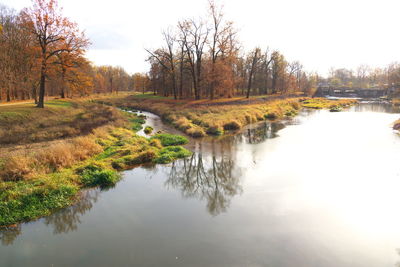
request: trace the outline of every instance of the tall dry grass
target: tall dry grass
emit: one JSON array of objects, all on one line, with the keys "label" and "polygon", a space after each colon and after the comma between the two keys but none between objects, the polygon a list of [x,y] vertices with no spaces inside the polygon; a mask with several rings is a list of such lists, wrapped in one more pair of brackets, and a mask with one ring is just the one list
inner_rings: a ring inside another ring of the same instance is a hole
[{"label": "tall dry grass", "polygon": [[2,181],[17,181],[29,178],[39,174],[51,173],[60,169],[63,168],[69,167],[78,162],[89,158],[90,157],[103,151],[102,147],[96,143],[96,135],[90,135],[83,137],[77,137],[67,141],[61,141],[44,148],[36,148],[30,151],[21,151],[10,154],[2,158],[3,164],[2,168],[0,170],[0,176]]}]

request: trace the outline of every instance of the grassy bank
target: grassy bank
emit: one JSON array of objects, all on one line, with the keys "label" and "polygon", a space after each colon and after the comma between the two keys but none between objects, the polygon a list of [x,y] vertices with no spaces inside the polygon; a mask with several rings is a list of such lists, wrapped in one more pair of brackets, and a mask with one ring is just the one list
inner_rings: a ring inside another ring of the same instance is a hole
[{"label": "grassy bank", "polygon": [[259,98],[254,99],[238,98],[231,99],[205,100],[192,101],[190,100],[175,100],[167,98],[146,94],[130,96],[125,98],[115,98],[109,101],[104,101],[108,104],[135,109],[140,109],[152,112],[162,117],[164,121],[168,122],[183,132],[193,137],[202,137],[208,135],[222,135],[224,132],[238,130],[251,123],[264,120],[275,120],[296,116],[302,107],[313,108],[326,108],[335,111],[339,111],[343,108],[355,103],[355,100],[329,100],[321,98],[312,99],[308,98],[300,98],[278,99],[268,101],[264,101]]},{"label": "grassy bank", "polygon": [[[32,130],[26,129],[26,133],[20,132],[14,142],[19,145],[8,146],[4,144],[1,148],[0,165],[0,225],[8,225],[33,219],[50,214],[53,210],[67,206],[73,203],[81,189],[95,186],[106,187],[114,185],[120,178],[117,171],[132,168],[141,164],[168,163],[178,158],[189,156],[192,153],[180,146],[188,142],[186,138],[167,134],[155,135],[150,138],[140,137],[134,133],[141,128],[144,118],[135,114],[118,111],[114,108],[97,104],[60,101],[55,101],[54,106],[44,109],[37,109],[28,105],[0,107],[0,123],[10,125],[11,118],[18,118],[21,125],[30,125],[31,121],[46,115],[51,117],[47,120],[43,120],[46,124],[41,127],[34,126]],[[80,120],[80,127],[65,139],[59,139],[56,133],[64,131],[65,122],[75,121]],[[95,118],[100,113],[107,114],[108,122],[103,123],[104,118]],[[12,127],[5,135],[11,138],[16,129]],[[34,141],[43,141],[33,143],[30,138],[28,145],[25,138],[34,136]],[[38,134],[47,130],[50,134],[45,136]],[[93,124],[93,120],[102,122]]]},{"label": "grassy bank", "polygon": [[337,111],[341,111],[344,108],[348,107],[357,103],[357,100],[351,99],[345,99],[331,100],[324,98],[309,98],[311,99],[307,99],[302,102],[302,106],[306,108],[319,109],[328,109],[333,112]]}]

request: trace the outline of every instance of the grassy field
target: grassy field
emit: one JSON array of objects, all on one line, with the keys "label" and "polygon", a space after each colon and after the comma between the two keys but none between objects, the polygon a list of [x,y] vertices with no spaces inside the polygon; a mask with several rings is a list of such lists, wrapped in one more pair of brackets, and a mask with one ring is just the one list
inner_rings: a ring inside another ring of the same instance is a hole
[{"label": "grassy field", "polygon": [[141,129],[145,120],[142,116],[120,111],[112,107],[84,101],[67,101],[55,100],[47,103],[47,109],[38,109],[31,105],[27,104],[0,106],[0,123],[3,129],[0,147],[0,226],[8,225],[37,218],[49,214],[54,210],[71,204],[75,201],[80,189],[97,186],[104,187],[112,186],[118,181],[120,177],[117,171],[132,168],[141,164],[168,163],[178,158],[189,156],[191,152],[180,146],[188,142],[186,138],[167,134],[157,135],[147,138],[136,135],[136,131]]},{"label": "grassy field", "polygon": [[83,103],[54,100],[46,103],[46,109],[38,109],[32,104],[11,105],[7,106],[0,106],[0,145],[11,144],[23,144],[55,140],[56,139],[85,135],[89,133],[94,129],[107,124],[122,124],[122,118],[113,108],[91,103]]},{"label": "grassy field", "polygon": [[264,100],[258,97],[253,99],[241,98],[220,99],[216,100],[174,100],[170,98],[165,98],[148,94],[136,95],[123,98],[115,98],[104,102],[108,104],[129,108],[150,111],[162,117],[167,122],[173,125],[180,130],[193,137],[200,137],[208,135],[222,135],[224,132],[238,130],[248,124],[264,120],[275,120],[295,116],[302,107],[313,108],[317,109],[322,108],[332,109],[330,111],[339,111],[343,108],[355,103],[355,100],[329,100],[321,98],[309,99],[311,98],[296,98]]}]

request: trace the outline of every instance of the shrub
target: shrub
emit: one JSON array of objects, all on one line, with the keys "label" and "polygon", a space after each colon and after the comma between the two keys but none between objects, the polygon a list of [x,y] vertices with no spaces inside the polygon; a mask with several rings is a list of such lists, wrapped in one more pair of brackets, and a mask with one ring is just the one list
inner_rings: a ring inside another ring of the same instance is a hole
[{"label": "shrub", "polygon": [[83,168],[81,175],[81,180],[84,185],[89,187],[96,186],[106,187],[109,186],[116,184],[120,178],[118,174],[114,171],[108,169],[104,169],[96,165],[91,164]]},{"label": "shrub", "polygon": [[202,125],[202,121],[197,117],[193,117],[192,119],[192,123],[199,126]]},{"label": "shrub", "polygon": [[255,114],[257,121],[261,121],[264,120],[264,117],[262,113],[258,111],[256,111]]},{"label": "shrub", "polygon": [[142,152],[138,155],[136,157],[134,161],[134,164],[139,164],[151,162],[157,155],[154,150],[149,150]]},{"label": "shrub", "polygon": [[151,137],[151,140],[155,139],[159,139],[160,140],[162,145],[165,146],[181,145],[189,143],[187,138],[182,136],[169,134],[165,133],[160,133],[162,134],[153,135],[155,136]]},{"label": "shrub", "polygon": [[257,121],[257,117],[254,115],[245,115],[246,123],[248,124],[253,123]]},{"label": "shrub", "polygon": [[290,109],[285,112],[285,116],[290,117],[296,116],[297,114],[296,110],[292,109]]},{"label": "shrub", "polygon": [[177,119],[176,115],[172,114],[165,113],[167,114],[164,114],[163,118],[166,122],[171,123],[172,123],[177,120]]},{"label": "shrub", "polygon": [[274,112],[270,112],[264,115],[265,118],[270,120],[274,120],[278,118],[278,115]]},{"label": "shrub", "polygon": [[154,162],[160,164],[166,164],[171,162],[175,159],[169,154],[163,154],[156,158]]},{"label": "shrub", "polygon": [[334,105],[330,107],[330,112],[338,112],[342,111],[342,108],[340,106]]},{"label": "shrub", "polygon": [[235,120],[229,122],[225,124],[224,124],[223,128],[225,129],[223,130],[237,130],[241,128],[241,124]]},{"label": "shrub", "polygon": [[174,126],[175,126],[182,131],[184,131],[191,128],[192,126],[192,125],[188,119],[184,117],[180,117],[180,118],[173,122]]},{"label": "shrub", "polygon": [[123,158],[118,158],[120,159],[116,159],[111,162],[111,166],[115,169],[118,170],[122,170],[126,168],[125,163]]},{"label": "shrub", "polygon": [[146,126],[144,130],[144,133],[148,134],[152,134],[151,133],[153,130],[154,129],[150,126]]},{"label": "shrub", "polygon": [[215,126],[210,126],[207,130],[207,134],[212,135],[216,135],[218,136],[223,134],[223,132],[224,132],[222,127],[220,126],[213,125]]},{"label": "shrub", "polygon": [[299,102],[295,101],[291,101],[290,104],[292,107],[293,108],[296,110],[300,110],[301,106],[301,104]]},{"label": "shrub", "polygon": [[157,148],[161,149],[162,147],[161,141],[158,139],[154,139],[150,140],[150,145]]},{"label": "shrub", "polygon": [[129,155],[113,160],[111,164],[113,168],[118,170],[125,169],[131,167],[135,165],[152,162],[157,156],[156,152],[152,150],[148,150],[140,153],[136,155]]},{"label": "shrub", "polygon": [[199,127],[195,127],[197,128],[191,128],[186,131],[187,134],[193,137],[197,138],[206,136],[206,135],[205,131],[201,128]]}]

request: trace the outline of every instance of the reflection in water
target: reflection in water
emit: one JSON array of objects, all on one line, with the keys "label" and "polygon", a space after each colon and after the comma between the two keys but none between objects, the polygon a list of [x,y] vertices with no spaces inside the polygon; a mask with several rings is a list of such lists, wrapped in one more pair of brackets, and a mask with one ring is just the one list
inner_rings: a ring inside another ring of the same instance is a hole
[{"label": "reflection in water", "polygon": [[210,214],[214,216],[226,211],[230,204],[231,199],[236,195],[242,193],[242,187],[240,183],[240,178],[242,175],[242,170],[235,162],[233,158],[237,153],[231,150],[236,149],[236,145],[241,143],[256,144],[264,142],[265,140],[277,137],[277,132],[285,127],[285,124],[280,122],[262,122],[264,123],[252,125],[240,134],[228,136],[205,143],[201,142],[197,143],[197,148],[191,157],[174,162],[168,174],[168,178],[164,185],[180,190],[185,198],[194,198],[205,199],[207,202],[207,209]]},{"label": "reflection in water", "polygon": [[90,190],[82,192],[82,197],[79,202],[74,205],[64,209],[57,213],[52,214],[44,219],[44,223],[48,226],[50,225],[54,227],[53,232],[55,234],[66,233],[77,230],[78,225],[81,224],[80,217],[92,208],[94,203],[97,202],[99,194],[99,190]]},{"label": "reflection in water", "polygon": [[4,227],[0,228],[0,238],[2,245],[6,245],[5,246],[13,244],[13,243],[17,236],[19,236],[21,233],[21,225],[14,225],[16,226]]},{"label": "reflection in water", "polygon": [[285,127],[285,124],[277,122],[273,123],[263,122],[262,124],[258,125],[257,126],[257,127],[247,129],[246,133],[244,135],[246,138],[246,142],[250,144],[258,144],[263,142],[267,139],[278,137],[277,132]]},{"label": "reflection in water", "polygon": [[399,113],[400,111],[400,107],[396,107],[390,104],[385,104],[385,105],[378,102],[374,102],[370,101],[370,102],[363,103],[362,105],[357,105],[353,107],[354,111],[359,112],[370,112],[389,113]]},{"label": "reflection in water", "polygon": [[226,211],[230,204],[230,200],[237,194],[242,192],[242,188],[240,184],[241,170],[236,167],[232,158],[232,153],[225,154],[221,145],[221,151],[219,156],[213,148],[211,156],[207,158],[203,156],[202,152],[193,153],[191,157],[173,163],[165,185],[181,190],[183,196],[187,198],[193,198],[206,199],[207,203],[207,210],[214,216]]},{"label": "reflection in water", "polygon": [[[44,218],[45,225],[54,227],[53,232],[55,234],[66,233],[77,230],[78,226],[81,222],[80,217],[92,208],[94,203],[97,202],[100,191],[96,189],[82,192],[81,195],[80,201],[74,205],[61,210],[49,216]],[[13,226],[0,228],[0,240],[3,245],[12,245],[15,240],[22,232],[21,228],[21,224]]]}]

